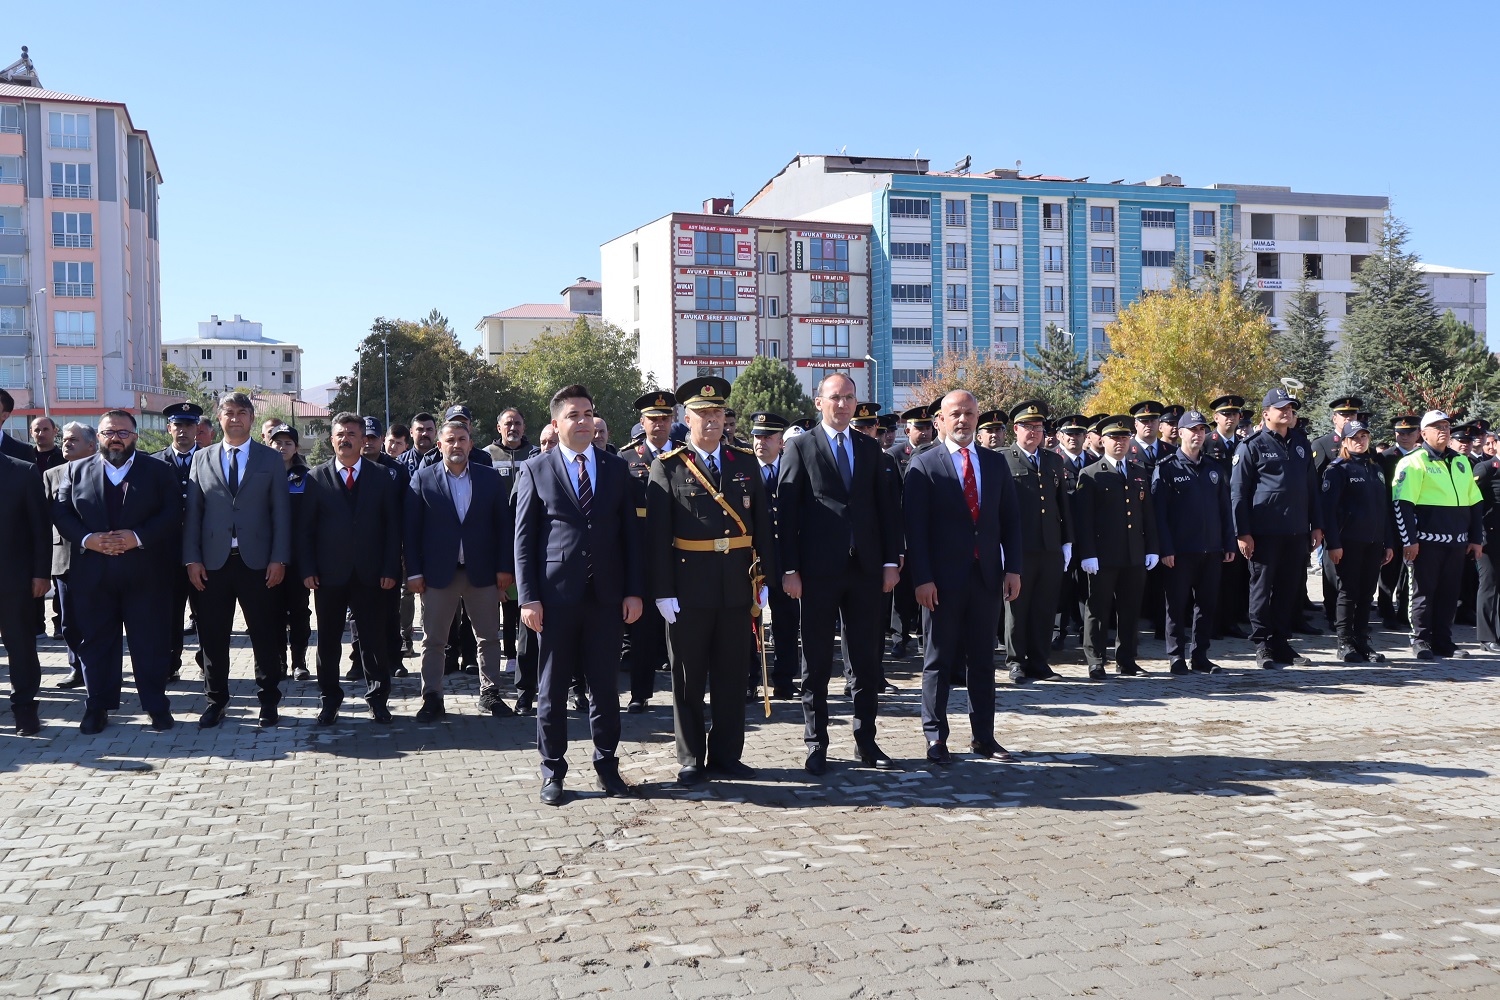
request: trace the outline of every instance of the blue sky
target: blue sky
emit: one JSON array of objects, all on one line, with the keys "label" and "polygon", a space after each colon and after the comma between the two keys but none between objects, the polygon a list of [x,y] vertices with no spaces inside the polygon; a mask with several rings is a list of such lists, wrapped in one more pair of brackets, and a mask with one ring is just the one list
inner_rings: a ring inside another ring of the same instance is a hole
[{"label": "blue sky", "polygon": [[1220,182],[1283,184],[1304,191],[1389,195],[1413,233],[1413,247],[1432,263],[1500,271],[1495,54],[1500,18],[1493,4],[1457,2],[1433,9],[1393,3],[1131,4],[785,4],[771,0],[750,4],[156,4],[73,3],[66,18],[37,3],[6,12],[0,66],[27,44],[47,88],[127,102],[135,122],[150,132],[164,175],[161,209],[164,339],[187,337],[213,312],[263,321],[267,336],[303,344],[305,385],[346,372],[374,316],[418,317],[437,306],[471,346],[481,315],[527,301],[549,301],[577,275],[598,276],[598,244],[655,217],[732,192],[741,204],[796,153],[922,154],[942,169],[971,153],[976,171],[1021,162],[1026,171],[1133,181],[1171,171],[1192,185]]}]

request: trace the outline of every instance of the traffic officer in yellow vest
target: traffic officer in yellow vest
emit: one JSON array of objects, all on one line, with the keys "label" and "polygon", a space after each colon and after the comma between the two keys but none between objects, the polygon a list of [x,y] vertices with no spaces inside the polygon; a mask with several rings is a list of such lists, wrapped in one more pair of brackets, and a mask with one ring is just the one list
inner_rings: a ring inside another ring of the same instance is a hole
[{"label": "traffic officer in yellow vest", "polygon": [[1393,494],[1396,527],[1412,577],[1411,616],[1413,653],[1417,660],[1469,656],[1453,641],[1452,630],[1465,556],[1479,558],[1484,540],[1481,499],[1469,459],[1449,447],[1450,421],[1445,413],[1431,409],[1421,419],[1422,446],[1401,459],[1396,466]]}]

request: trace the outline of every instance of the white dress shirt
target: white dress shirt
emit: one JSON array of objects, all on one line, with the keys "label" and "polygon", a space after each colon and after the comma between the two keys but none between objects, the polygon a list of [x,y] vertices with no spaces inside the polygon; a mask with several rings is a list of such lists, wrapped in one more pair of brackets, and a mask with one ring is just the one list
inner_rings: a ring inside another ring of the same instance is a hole
[{"label": "white dress shirt", "polygon": [[964,460],[960,453],[965,451],[969,452],[969,458],[976,485],[976,494],[982,504],[982,488],[980,466],[977,447],[972,443],[966,447],[958,447],[951,438],[946,438],[944,444],[948,450],[960,483],[964,482]]},{"label": "white dress shirt", "polygon": [[849,459],[851,475],[854,467],[854,448],[852,444],[852,428],[847,428],[842,432],[835,431],[827,423],[819,423],[827,438],[837,466],[838,448],[838,443],[837,439],[841,433],[844,438],[844,446]]},{"label": "white dress shirt", "polygon": [[595,449],[589,445],[584,452],[576,452],[559,443],[558,448],[562,455],[569,474],[569,480],[574,490],[576,500],[579,489],[579,479],[577,458],[580,454],[584,456],[584,464],[587,469],[592,492],[597,489],[597,483]]},{"label": "white dress shirt", "polygon": [[698,456],[700,460],[704,461],[706,466],[709,455],[712,454],[713,462],[713,468],[717,469],[721,475],[723,467],[722,459],[722,440],[712,453],[706,452],[693,445],[689,442],[690,446]]},{"label": "white dress shirt", "polygon": [[[136,453],[132,454],[123,465],[117,467],[108,462],[102,453],[96,454],[96,460],[101,463],[105,474],[112,485],[119,486],[128,474],[136,458]],[[143,547],[140,538],[134,531],[129,532],[135,537],[137,547]],[[89,537],[96,533],[91,532],[86,534],[82,542],[85,547]]]}]

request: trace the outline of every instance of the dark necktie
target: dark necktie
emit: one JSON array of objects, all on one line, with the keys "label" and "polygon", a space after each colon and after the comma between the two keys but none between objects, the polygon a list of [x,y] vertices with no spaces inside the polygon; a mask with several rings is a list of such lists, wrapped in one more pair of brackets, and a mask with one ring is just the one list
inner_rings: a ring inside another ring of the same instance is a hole
[{"label": "dark necktie", "polygon": [[1039,472],[1039,453],[1034,453],[1029,456],[1029,462],[1035,472]]},{"label": "dark necktie", "polygon": [[711,482],[717,486],[719,478],[719,469],[713,453],[708,453],[704,456]]},{"label": "dark necktie", "polygon": [[577,491],[579,504],[585,515],[589,516],[593,494],[590,480],[587,469],[586,456],[581,454],[574,457],[578,467]]},{"label": "dark necktie", "polygon": [[775,468],[772,464],[765,467],[764,474],[765,482],[768,487],[774,486],[775,478]]},{"label": "dark necktie", "polygon": [[237,496],[240,483],[240,477],[238,459],[238,448],[233,446],[230,450],[228,487],[232,495]]},{"label": "dark necktie", "polygon": [[841,431],[836,437],[836,457],[840,475],[846,491],[850,490],[852,486],[852,466],[849,454],[845,444],[845,435]]}]

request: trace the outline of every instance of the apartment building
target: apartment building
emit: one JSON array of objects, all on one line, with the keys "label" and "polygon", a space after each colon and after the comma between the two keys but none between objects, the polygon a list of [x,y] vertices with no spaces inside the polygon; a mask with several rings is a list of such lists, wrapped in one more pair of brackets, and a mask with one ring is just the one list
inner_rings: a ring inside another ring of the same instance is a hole
[{"label": "apartment building", "polygon": [[296,395],[302,391],[301,359],[303,351],[298,345],[264,337],[262,323],[246,320],[236,313],[230,321],[216,315],[198,325],[198,337],[166,342],[162,345],[162,360],[183,370],[206,391],[215,395],[242,389]]},{"label": "apartment building", "polygon": [[600,316],[602,309],[602,287],[600,282],[580,276],[575,282],[561,290],[561,302],[525,303],[484,316],[476,325],[488,359],[493,364],[503,364],[506,360],[526,353],[537,338],[544,335],[565,333],[581,316]]}]

